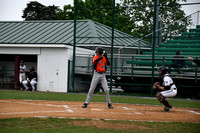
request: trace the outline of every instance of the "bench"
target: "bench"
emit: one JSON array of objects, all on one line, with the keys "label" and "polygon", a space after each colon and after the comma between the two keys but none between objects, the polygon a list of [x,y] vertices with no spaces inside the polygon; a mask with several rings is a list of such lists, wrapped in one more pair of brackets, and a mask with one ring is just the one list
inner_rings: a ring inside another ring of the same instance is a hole
[{"label": "bench", "polygon": [[200,40],[167,40],[167,43],[199,43],[200,45]]},{"label": "bench", "polygon": [[199,52],[199,56],[200,54],[200,48],[155,48],[155,51],[164,52],[177,52],[175,51],[179,50],[183,52]]},{"label": "bench", "polygon": [[[181,55],[188,55],[193,56],[191,55],[195,56],[200,55],[200,52],[182,52]],[[155,55],[172,55],[172,56],[176,53],[172,52],[159,52],[155,51]],[[143,52],[143,55],[152,55],[152,52]]]},{"label": "bench", "polygon": [[162,47],[175,48],[200,48],[200,44],[195,44],[188,43],[184,44],[161,44],[158,46]]}]

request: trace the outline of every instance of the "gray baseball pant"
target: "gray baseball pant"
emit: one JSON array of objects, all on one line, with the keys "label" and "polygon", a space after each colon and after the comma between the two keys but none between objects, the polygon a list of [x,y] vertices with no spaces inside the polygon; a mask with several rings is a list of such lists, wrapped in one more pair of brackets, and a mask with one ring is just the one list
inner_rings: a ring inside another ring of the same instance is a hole
[{"label": "gray baseball pant", "polygon": [[89,91],[87,95],[87,97],[85,103],[88,104],[90,103],[92,96],[97,85],[99,81],[100,81],[104,90],[104,91],[106,94],[107,103],[110,104],[111,104],[109,91],[106,79],[105,73],[101,74],[97,73],[99,72],[94,71],[93,77],[91,82]]}]

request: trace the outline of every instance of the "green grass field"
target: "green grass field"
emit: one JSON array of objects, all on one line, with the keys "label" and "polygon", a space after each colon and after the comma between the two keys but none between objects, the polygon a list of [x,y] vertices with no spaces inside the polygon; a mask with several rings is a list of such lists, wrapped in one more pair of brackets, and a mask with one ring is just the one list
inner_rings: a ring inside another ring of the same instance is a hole
[{"label": "green grass field", "polygon": [[[95,120],[85,119],[84,120],[78,119],[42,118],[10,118],[8,119],[0,119],[0,133],[14,133],[12,132],[19,133],[45,133],[49,132],[56,133],[61,133],[65,132],[74,133],[97,133],[101,132],[106,133],[116,133],[120,132],[121,133],[130,132],[139,133],[143,132],[148,133],[161,132],[168,133],[166,132],[173,133],[200,133],[200,123],[194,123],[172,122],[158,122],[124,121],[126,120],[121,121],[103,120],[104,119],[99,120]],[[70,94],[65,93],[35,92],[10,91],[1,90],[0,93],[0,99],[21,99],[44,100],[69,101],[80,101],[84,102],[87,94],[74,94],[70,93]],[[111,101],[114,103],[142,104],[155,105],[161,105],[156,99],[150,98],[145,98],[125,96],[111,96]],[[169,102],[173,104],[174,107],[200,108],[200,101],[179,100],[175,99],[170,99]],[[106,102],[105,95],[94,95],[91,102]],[[109,125],[105,128],[101,127],[100,124],[105,125]],[[79,123],[78,125],[74,123]],[[89,123],[88,125],[85,123]]]},{"label": "green grass field", "polygon": [[[111,126],[106,128],[101,127],[92,124],[94,120],[87,120],[89,119],[82,120],[78,119],[74,120],[70,119],[46,118],[23,118],[25,119],[17,118],[14,118],[10,119],[1,119],[0,122],[0,132],[3,133],[134,133],[157,133],[155,132],[162,133],[194,133],[199,133],[200,129],[200,124],[196,123],[191,123],[171,122],[167,123],[163,122],[146,122],[124,121],[114,121],[96,120],[96,124],[100,123],[101,124],[107,125]],[[91,125],[83,126],[78,126],[72,123],[78,122],[83,123],[91,122]]]}]

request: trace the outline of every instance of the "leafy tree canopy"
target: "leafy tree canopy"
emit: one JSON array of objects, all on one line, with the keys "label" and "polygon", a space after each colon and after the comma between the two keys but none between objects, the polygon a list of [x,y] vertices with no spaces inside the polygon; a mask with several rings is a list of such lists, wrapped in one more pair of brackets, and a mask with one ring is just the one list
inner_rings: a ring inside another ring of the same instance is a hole
[{"label": "leafy tree canopy", "polygon": [[[77,14],[77,19],[80,20],[87,20],[89,19],[106,25],[111,27],[112,25],[112,0],[89,0],[81,1],[83,0],[78,0],[78,6],[77,4],[78,9]],[[115,28],[119,29],[121,31],[131,34],[131,31],[133,27],[131,25],[131,19],[130,15],[126,14],[125,13],[125,9],[123,8],[119,8],[120,6],[120,4],[116,4],[115,17]],[[74,7],[70,5],[65,5],[63,10],[60,10],[58,13],[58,18],[61,20],[73,20],[74,18]]]},{"label": "leafy tree canopy", "polygon": [[[127,6],[130,7],[126,9],[126,14],[128,14],[131,16],[131,20],[129,21],[132,21],[134,26],[132,34],[134,35],[137,34],[141,36],[144,36],[152,32],[153,20],[154,9],[153,7],[154,3],[153,0],[120,0],[123,1],[123,6]],[[160,1],[159,12],[159,20],[162,22],[163,26],[164,27],[168,25],[168,26],[177,20],[179,20],[184,17],[185,17],[185,14],[183,10],[181,10],[181,5],[177,2],[183,1],[187,1],[185,0],[158,0]],[[185,22],[183,21],[179,23],[179,25],[183,26]],[[167,30],[164,34],[164,36],[166,36],[168,32]],[[177,28],[180,29],[180,27],[175,27],[177,30]]]},{"label": "leafy tree canopy", "polygon": [[22,18],[24,18],[26,20],[57,20],[58,18],[57,13],[59,10],[59,8],[58,7],[53,5],[54,6],[47,6],[47,7],[36,1],[34,1],[29,3],[28,3],[26,8],[23,10],[23,14]]},{"label": "leafy tree canopy", "polygon": [[[153,19],[153,13],[154,15],[153,7],[154,3],[153,0],[120,0],[120,3],[116,3],[115,14],[115,28],[121,31],[132,35],[138,37],[142,37],[151,33],[152,33]],[[78,4],[77,19],[80,20],[85,20],[89,19],[106,25],[112,27],[112,6],[113,0],[78,0]],[[49,6],[47,7],[35,1],[27,4],[27,7],[24,9],[22,18],[25,18],[25,20],[74,20],[74,7],[70,5],[64,5],[63,10],[58,8],[57,6]],[[160,0],[159,20],[162,22],[163,27],[169,25],[175,21],[185,17],[185,14],[183,10],[181,10],[181,5],[177,3],[181,1],[187,1],[185,0]],[[184,19],[182,22],[176,24],[176,29],[181,29],[185,25]],[[168,34],[168,30],[164,29],[163,36],[166,38]]]},{"label": "leafy tree canopy", "polygon": [[[115,28],[126,33],[131,34],[138,37],[142,37],[148,34],[152,33],[153,19],[153,13],[154,15],[153,6],[154,4],[153,0],[120,0],[120,4],[116,4],[115,15]],[[108,26],[112,26],[112,0],[89,0],[81,1],[83,0],[78,0],[78,6],[77,19],[91,19],[91,20],[99,22]],[[162,21],[163,27],[172,23],[172,21],[178,20],[186,16],[183,10],[181,10],[181,5],[177,3],[181,1],[187,1],[185,0],[160,0],[160,2],[159,19]],[[74,7],[70,5],[65,5],[62,11],[61,8],[58,13],[58,19],[63,20],[73,20],[74,14]],[[167,30],[165,34],[166,36],[168,31]]]}]

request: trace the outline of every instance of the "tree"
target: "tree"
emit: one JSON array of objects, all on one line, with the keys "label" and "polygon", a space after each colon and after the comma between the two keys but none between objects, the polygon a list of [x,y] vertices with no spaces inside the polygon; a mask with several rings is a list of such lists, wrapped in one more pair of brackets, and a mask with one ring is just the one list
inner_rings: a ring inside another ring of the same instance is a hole
[{"label": "tree", "polygon": [[[111,27],[112,25],[112,0],[89,0],[81,1],[83,0],[78,0],[78,4],[77,19],[80,20],[87,20],[89,19],[106,25]],[[116,4],[115,17],[115,28],[120,30],[121,31],[131,34],[131,31],[133,27],[131,25],[130,16],[124,13],[125,9],[123,8],[119,8],[120,6],[120,4]],[[63,10],[60,9],[58,13],[58,19],[63,20],[73,20],[74,18],[74,7],[73,7],[70,5],[65,5]]]},{"label": "tree", "polygon": [[23,14],[22,18],[24,18],[26,20],[57,20],[58,18],[57,13],[59,10],[59,8],[58,7],[53,5],[54,6],[49,6],[47,7],[36,1],[28,3],[26,8],[23,10]]},{"label": "tree", "polygon": [[[152,33],[153,19],[153,4],[154,6],[153,0],[120,0],[121,2],[120,4],[116,4],[115,15],[115,28],[119,30],[137,37],[142,37],[151,33]],[[106,25],[111,27],[112,25],[112,1],[114,0],[89,0],[81,1],[83,0],[78,0],[78,6],[77,19],[90,19]],[[178,4],[179,1],[187,1],[185,0],[160,0],[160,7],[159,16],[162,22],[163,26],[170,25],[173,21],[181,19],[181,18],[185,17],[185,13],[181,10],[181,5]],[[65,5],[63,10],[60,9],[58,13],[58,18],[61,20],[73,20],[74,14],[74,9],[71,5],[67,5],[66,7]],[[176,28],[180,29],[180,27],[183,27],[183,22],[179,23],[181,24],[176,25]],[[168,34],[168,30],[165,29],[164,35],[166,39]]]},{"label": "tree", "polygon": [[73,19],[74,15],[74,7],[72,7],[69,3],[68,5],[64,5],[63,10],[59,9],[58,13],[57,14],[59,20],[73,20],[74,18]]},{"label": "tree", "polygon": [[[153,19],[153,12],[154,14],[153,5],[154,5],[153,0],[120,0],[123,1],[123,6],[127,6],[130,7],[126,9],[126,13],[130,15],[131,17],[131,21],[134,22],[133,24],[135,28],[134,28],[132,33],[133,35],[137,34],[141,36],[141,37],[146,35],[152,33]],[[177,3],[180,1],[187,1],[185,0],[160,0],[159,18],[161,21],[163,25],[163,27],[167,27],[168,29],[165,28],[165,30],[163,33],[164,39],[166,39],[168,35],[169,31],[169,26],[175,22],[176,20],[180,20],[181,18],[185,17],[185,14],[183,10],[181,10],[181,5]],[[181,33],[182,26],[183,28],[185,23],[183,19],[182,21],[179,21],[179,24],[174,24],[173,28],[176,29],[178,29]]]}]

